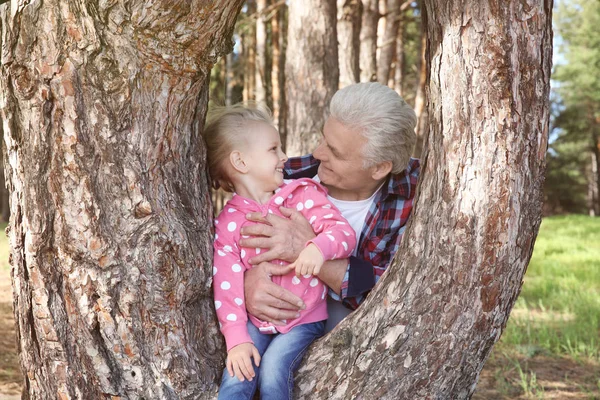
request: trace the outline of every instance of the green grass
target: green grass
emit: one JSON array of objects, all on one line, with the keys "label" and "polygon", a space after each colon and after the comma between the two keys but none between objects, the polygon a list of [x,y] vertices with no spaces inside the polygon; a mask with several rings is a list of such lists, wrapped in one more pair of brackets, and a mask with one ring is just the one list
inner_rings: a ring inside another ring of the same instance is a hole
[{"label": "green grass", "polygon": [[0,222],[0,270],[10,270],[9,258],[10,250],[7,235],[6,237],[5,231],[7,224],[6,222]]},{"label": "green grass", "polygon": [[548,217],[543,220],[520,296],[516,303],[499,345],[503,348],[510,347],[531,357],[537,352],[546,352],[553,355],[566,355],[576,359],[585,358],[600,359],[600,218],[573,216]]}]

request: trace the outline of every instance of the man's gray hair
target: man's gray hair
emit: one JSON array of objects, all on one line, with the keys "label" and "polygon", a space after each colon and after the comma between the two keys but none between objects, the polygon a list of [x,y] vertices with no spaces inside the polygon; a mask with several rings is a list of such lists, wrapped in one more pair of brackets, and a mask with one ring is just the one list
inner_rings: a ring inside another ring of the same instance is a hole
[{"label": "man's gray hair", "polygon": [[364,168],[368,168],[377,164],[382,161],[392,161],[392,173],[397,174],[406,169],[416,140],[415,128],[417,120],[415,112],[395,91],[388,87],[375,82],[359,83],[347,86],[335,93],[331,101],[329,111],[331,116],[350,129],[357,129],[367,140],[363,153],[365,160]]}]

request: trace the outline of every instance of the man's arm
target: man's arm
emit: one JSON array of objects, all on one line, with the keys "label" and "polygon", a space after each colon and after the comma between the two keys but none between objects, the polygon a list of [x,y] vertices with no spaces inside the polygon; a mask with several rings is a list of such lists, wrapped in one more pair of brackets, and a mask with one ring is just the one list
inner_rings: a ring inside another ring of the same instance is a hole
[{"label": "man's arm", "polygon": [[342,283],[348,267],[348,259],[337,259],[335,260],[326,261],[318,274],[318,278],[322,281],[331,289],[340,296],[341,291]]}]

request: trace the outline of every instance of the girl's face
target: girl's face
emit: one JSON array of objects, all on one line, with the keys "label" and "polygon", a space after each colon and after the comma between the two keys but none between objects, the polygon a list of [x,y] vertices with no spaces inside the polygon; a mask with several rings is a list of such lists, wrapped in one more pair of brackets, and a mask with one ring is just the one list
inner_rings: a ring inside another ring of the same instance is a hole
[{"label": "girl's face", "polygon": [[278,131],[273,127],[265,123],[259,122],[254,122],[251,128],[252,132],[249,134],[248,139],[249,144],[247,149],[243,151],[248,169],[248,176],[256,181],[256,185],[265,191],[273,191],[283,184],[283,171],[284,163],[288,158],[282,150],[280,137]]}]

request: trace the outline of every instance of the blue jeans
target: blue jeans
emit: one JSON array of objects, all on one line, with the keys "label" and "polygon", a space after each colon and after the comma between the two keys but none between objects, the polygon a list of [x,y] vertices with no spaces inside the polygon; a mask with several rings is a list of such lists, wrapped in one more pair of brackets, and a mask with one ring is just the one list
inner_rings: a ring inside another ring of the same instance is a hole
[{"label": "blue jeans", "polygon": [[231,377],[226,369],[224,370],[218,396],[218,400],[251,400],[258,386],[261,400],[272,399],[276,400],[287,399],[292,399],[294,384],[294,373],[298,367],[309,345],[324,334],[325,321],[306,324],[296,326],[284,334],[262,334],[249,320],[247,326],[249,334],[261,356],[260,367],[256,367],[254,363],[255,376],[252,381],[240,381],[235,375]]}]

